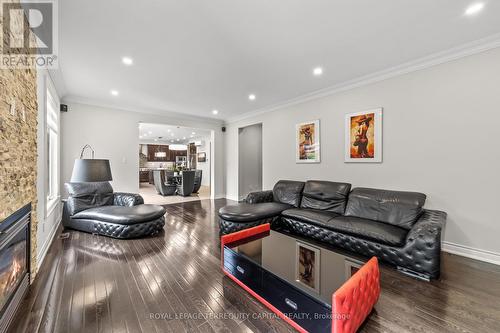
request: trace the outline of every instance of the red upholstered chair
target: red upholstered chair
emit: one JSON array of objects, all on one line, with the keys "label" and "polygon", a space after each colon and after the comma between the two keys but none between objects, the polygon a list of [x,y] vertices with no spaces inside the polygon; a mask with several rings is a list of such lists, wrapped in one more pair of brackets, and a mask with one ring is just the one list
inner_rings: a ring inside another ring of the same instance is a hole
[{"label": "red upholstered chair", "polygon": [[347,281],[333,294],[332,305],[332,333],[347,333],[356,332],[359,327],[370,313],[378,299],[380,292],[380,275],[377,257],[373,257],[364,265]]}]

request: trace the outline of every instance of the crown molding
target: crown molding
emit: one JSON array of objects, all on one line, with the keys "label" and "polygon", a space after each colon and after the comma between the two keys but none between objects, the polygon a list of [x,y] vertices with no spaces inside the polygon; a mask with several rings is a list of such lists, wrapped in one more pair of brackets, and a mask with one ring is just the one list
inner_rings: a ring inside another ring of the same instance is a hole
[{"label": "crown molding", "polygon": [[181,113],[173,111],[164,110],[147,108],[141,108],[117,106],[97,100],[83,97],[79,96],[70,95],[62,98],[63,103],[70,103],[81,104],[103,108],[137,113],[162,117],[167,117],[173,120],[186,121],[196,121],[218,126],[223,124],[224,121],[221,119],[209,118],[201,117],[185,113]]},{"label": "crown molding", "polygon": [[336,85],[306,94],[263,108],[247,112],[238,116],[228,118],[225,123],[229,124],[233,123],[280,109],[302,103],[319,98],[336,94],[399,76],[449,62],[500,47],[500,33],[499,33],[475,41],[427,56],[386,69],[351,80],[340,83]]}]

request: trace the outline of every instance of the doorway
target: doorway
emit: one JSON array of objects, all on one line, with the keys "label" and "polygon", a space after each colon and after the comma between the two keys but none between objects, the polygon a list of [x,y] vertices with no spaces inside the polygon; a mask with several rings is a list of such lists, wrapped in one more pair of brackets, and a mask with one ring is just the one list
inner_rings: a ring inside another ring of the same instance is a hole
[{"label": "doorway", "polygon": [[262,191],[262,124],[260,123],[244,127],[238,129],[238,153],[239,151],[238,162],[239,167],[238,174],[238,195],[240,201],[245,199],[249,192]]},{"label": "doorway", "polygon": [[[210,199],[212,183],[211,170],[212,147],[211,143],[213,134],[211,130],[160,124],[139,123],[139,192],[147,204],[157,204],[161,205],[181,202]],[[189,173],[196,175],[191,177]]]}]

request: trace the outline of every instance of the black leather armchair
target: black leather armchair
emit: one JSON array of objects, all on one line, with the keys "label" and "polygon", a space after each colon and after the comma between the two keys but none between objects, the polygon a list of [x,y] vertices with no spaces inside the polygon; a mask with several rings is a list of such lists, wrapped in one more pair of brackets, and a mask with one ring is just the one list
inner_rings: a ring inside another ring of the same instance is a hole
[{"label": "black leather armchair", "polygon": [[201,186],[202,178],[202,170],[198,169],[196,171],[195,169],[194,186],[193,193],[198,193]]},{"label": "black leather armchair", "polygon": [[165,223],[165,210],[162,206],[144,204],[143,198],[137,194],[118,192],[114,193],[111,185],[107,182],[95,182],[93,183],[66,183],[65,185],[69,193],[68,199],[64,202],[62,223],[64,227],[86,232],[117,238],[133,238],[155,234],[162,230]]},{"label": "black leather armchair", "polygon": [[170,196],[175,194],[177,187],[177,185],[172,183],[167,183],[165,180],[165,175],[163,171],[161,170],[154,170],[153,172],[154,182],[157,193],[163,196]]},{"label": "black leather armchair", "polygon": [[177,186],[177,194],[183,196],[190,196],[193,191],[194,187],[194,183],[195,171],[183,171],[182,173],[181,182],[182,183]]}]

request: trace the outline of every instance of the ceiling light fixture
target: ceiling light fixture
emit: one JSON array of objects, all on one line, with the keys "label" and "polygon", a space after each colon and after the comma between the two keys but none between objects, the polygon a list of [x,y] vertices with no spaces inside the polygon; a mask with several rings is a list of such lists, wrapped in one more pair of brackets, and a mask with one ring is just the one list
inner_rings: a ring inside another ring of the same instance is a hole
[{"label": "ceiling light fixture", "polygon": [[122,59],[122,63],[128,66],[134,65],[133,64],[133,59],[129,57],[123,57]]},{"label": "ceiling light fixture", "polygon": [[251,94],[248,96],[249,100],[254,101],[256,99],[256,95],[255,94]]},{"label": "ceiling light fixture", "polygon": [[176,141],[180,141],[180,139],[176,139]]},{"label": "ceiling light fixture", "polygon": [[216,115],[218,114],[218,110],[212,110],[212,112],[215,116]]},{"label": "ceiling light fixture", "polygon": [[470,16],[474,15],[478,13],[483,10],[484,6],[485,6],[484,3],[474,3],[467,8],[465,12],[465,15]]},{"label": "ceiling light fixture", "polygon": [[186,140],[186,137],[183,137],[183,140]]},{"label": "ceiling light fixture", "polygon": [[118,94],[120,93],[116,90],[112,90],[110,91],[111,95],[116,96],[120,95]]},{"label": "ceiling light fixture", "polygon": [[316,76],[321,76],[323,73],[323,68],[321,67],[317,67],[313,69],[313,74]]},{"label": "ceiling light fixture", "polygon": [[194,135],[197,133],[193,132],[190,134]]},{"label": "ceiling light fixture", "polygon": [[187,150],[187,145],[181,144],[174,144],[169,146],[169,150]]}]

